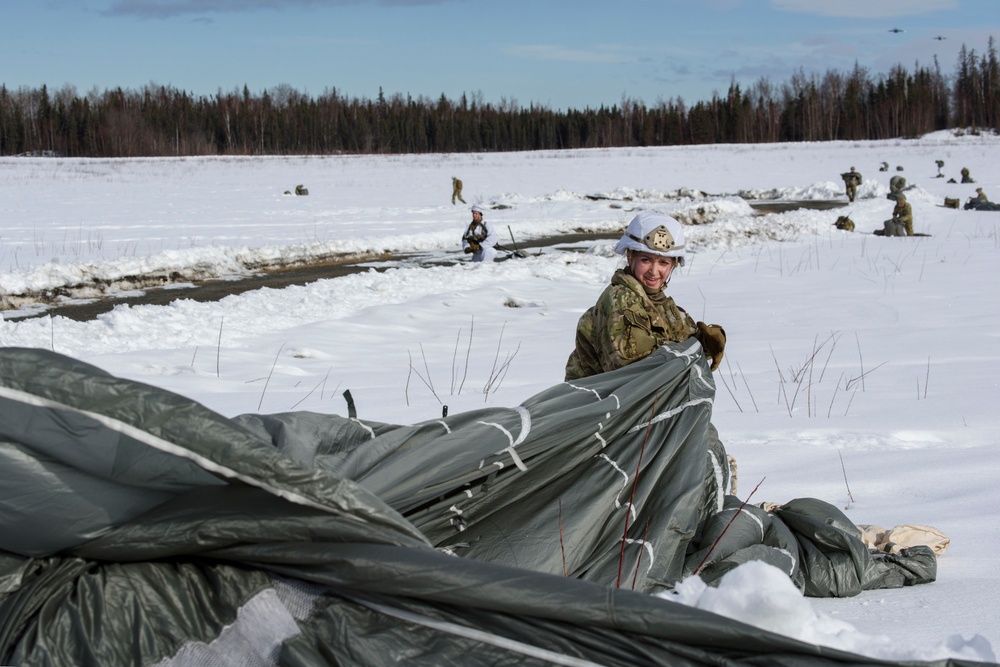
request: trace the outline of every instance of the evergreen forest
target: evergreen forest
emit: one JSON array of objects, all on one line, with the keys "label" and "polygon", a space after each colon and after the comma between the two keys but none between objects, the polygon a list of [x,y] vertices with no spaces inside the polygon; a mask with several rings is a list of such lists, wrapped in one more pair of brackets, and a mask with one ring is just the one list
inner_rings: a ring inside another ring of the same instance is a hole
[{"label": "evergreen forest", "polygon": [[55,90],[0,87],[0,155],[54,155],[72,157],[131,157],[215,155],[297,155],[512,151],[731,143],[752,143],[906,138],[946,129],[974,132],[1000,130],[1000,66],[993,37],[982,54],[962,46],[953,72],[945,75],[936,59],[931,66],[895,66],[885,73],[873,73],[857,65],[849,72],[810,73],[800,70],[780,84],[762,78],[745,89],[732,82],[727,92],[689,105],[679,98],[650,105],[626,98],[615,105],[565,111],[504,100],[497,104],[484,102],[481,94],[464,95],[458,100],[379,93],[376,99],[346,98],[332,88],[313,98],[284,83],[257,95],[245,88],[200,97],[172,87],[150,84],[139,90],[96,90],[81,96],[71,85]]}]

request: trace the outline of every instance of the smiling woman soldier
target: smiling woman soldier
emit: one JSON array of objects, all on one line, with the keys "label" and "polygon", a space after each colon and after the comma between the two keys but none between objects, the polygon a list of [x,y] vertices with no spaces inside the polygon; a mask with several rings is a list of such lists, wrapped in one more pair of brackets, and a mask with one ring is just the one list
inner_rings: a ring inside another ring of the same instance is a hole
[{"label": "smiling woman soldier", "polygon": [[722,327],[695,321],[675,304],[664,292],[674,268],[684,265],[685,245],[683,226],[672,217],[657,212],[642,212],[633,219],[613,250],[626,257],[626,267],[616,271],[595,305],[586,311],[579,321],[576,334],[576,345],[567,362],[565,377],[568,381],[619,368],[646,357],[663,344],[685,341],[693,335],[701,344],[714,372],[723,358],[726,336]]}]

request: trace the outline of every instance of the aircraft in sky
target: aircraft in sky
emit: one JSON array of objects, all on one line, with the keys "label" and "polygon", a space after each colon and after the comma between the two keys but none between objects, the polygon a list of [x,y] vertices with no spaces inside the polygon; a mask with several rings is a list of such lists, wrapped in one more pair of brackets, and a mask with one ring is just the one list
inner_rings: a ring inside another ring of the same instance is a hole
[{"label": "aircraft in sky", "polygon": [[946,37],[938,35],[939,36],[935,36],[933,39],[940,41],[942,41],[946,39]]},{"label": "aircraft in sky", "polygon": [[897,28],[892,28],[894,29],[890,29],[889,32],[896,33],[900,33],[905,32],[905,30]]}]

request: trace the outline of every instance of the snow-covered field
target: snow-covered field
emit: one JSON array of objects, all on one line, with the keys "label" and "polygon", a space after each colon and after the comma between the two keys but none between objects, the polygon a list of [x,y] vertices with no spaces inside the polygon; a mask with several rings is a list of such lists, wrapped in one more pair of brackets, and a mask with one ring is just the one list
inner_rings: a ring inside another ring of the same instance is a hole
[{"label": "snow-covered field", "polygon": [[[407,264],[282,290],[261,290],[207,304],[181,299],[166,307],[120,307],[89,324],[51,317],[0,320],[0,345],[46,347],[93,363],[114,374],[171,389],[225,414],[303,410],[347,414],[342,392],[350,388],[361,418],[405,424],[487,405],[513,405],[562,379],[578,316],[594,301],[620,262],[608,241],[554,249],[488,265],[471,265],[458,252],[469,206],[450,204],[452,175],[465,180],[465,201],[490,207],[486,219],[499,226],[502,244],[570,231],[617,231],[640,209],[661,209],[688,223],[688,264],[673,277],[669,292],[697,319],[724,325],[729,339],[712,421],[739,464],[740,494],[756,502],[815,497],[836,503],[858,524],[935,526],[952,538],[933,584],[830,600],[801,599],[766,571],[742,568],[717,591],[685,585],[683,599],[787,634],[880,657],[926,660],[950,655],[992,662],[1000,645],[1000,297],[1000,213],[944,209],[944,197],[967,199],[978,185],[1000,200],[999,137],[941,133],[918,140],[460,155],[112,160],[0,158],[0,295],[19,305],[56,289],[75,296],[139,284],[135,277],[172,275],[179,281],[244,274],[258,266],[293,263],[337,253],[419,252],[427,258],[460,257],[459,265],[420,268]],[[852,165],[865,176],[856,202],[843,208],[757,216],[743,197],[846,200],[839,175]],[[871,236],[891,214],[888,182],[893,175],[906,176],[919,239]],[[858,224],[855,233],[837,231],[832,222],[846,213]],[[967,166],[978,184],[947,183]],[[285,195],[302,183],[309,196]]]}]

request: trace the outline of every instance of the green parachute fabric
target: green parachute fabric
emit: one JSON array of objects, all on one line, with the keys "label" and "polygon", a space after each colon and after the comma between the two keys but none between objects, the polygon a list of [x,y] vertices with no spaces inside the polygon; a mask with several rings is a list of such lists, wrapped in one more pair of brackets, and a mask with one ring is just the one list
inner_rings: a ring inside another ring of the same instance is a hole
[{"label": "green parachute fabric", "polygon": [[514,408],[490,408],[405,427],[313,413],[224,417],[173,393],[113,376],[80,361],[38,349],[0,348],[0,634],[0,664],[43,665],[545,665],[892,664],[789,639],[652,595],[696,570],[710,582],[749,558],[781,566],[808,595],[850,595],[864,589],[933,581],[936,563],[929,549],[885,559],[869,555],[849,520],[823,501],[799,499],[769,514],[726,495],[727,459],[710,423],[714,384],[696,340],[666,347],[627,368],[548,389]]},{"label": "green parachute fabric", "polygon": [[966,210],[989,211],[1000,211],[1000,203],[987,201],[969,201],[962,207]]}]

